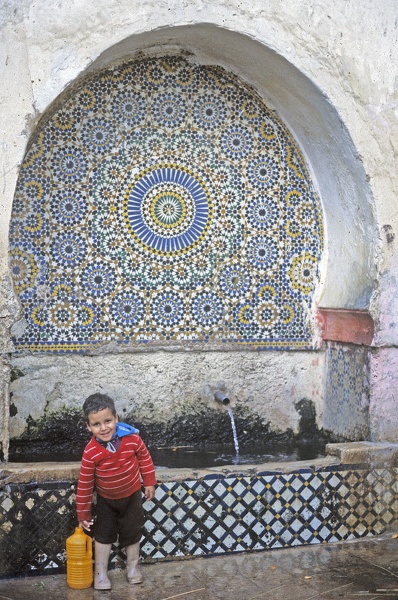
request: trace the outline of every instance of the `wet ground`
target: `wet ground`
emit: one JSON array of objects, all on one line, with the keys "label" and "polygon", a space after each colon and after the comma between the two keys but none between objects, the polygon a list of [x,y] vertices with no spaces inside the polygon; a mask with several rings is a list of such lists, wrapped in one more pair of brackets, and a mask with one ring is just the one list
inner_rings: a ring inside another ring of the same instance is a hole
[{"label": "wet ground", "polygon": [[391,598],[398,598],[398,539],[392,539],[391,532],[383,536],[366,540],[309,546],[278,550],[156,563],[143,566],[144,584],[134,586],[127,584],[124,571],[110,571],[113,591],[101,592],[92,589],[74,590],[68,588],[65,575],[52,575],[0,580],[0,600],[210,600],[347,600]]}]

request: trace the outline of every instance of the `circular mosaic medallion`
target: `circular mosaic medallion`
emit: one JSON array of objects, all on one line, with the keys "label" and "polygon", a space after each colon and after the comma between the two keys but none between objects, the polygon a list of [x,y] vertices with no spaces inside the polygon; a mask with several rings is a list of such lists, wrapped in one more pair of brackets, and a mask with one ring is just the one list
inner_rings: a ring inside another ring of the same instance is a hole
[{"label": "circular mosaic medallion", "polygon": [[213,292],[203,292],[194,297],[192,305],[192,312],[195,322],[201,325],[208,326],[212,326],[221,322],[223,311],[223,306],[218,295]]},{"label": "circular mosaic medallion", "polygon": [[16,249],[11,252],[10,267],[17,292],[20,292],[26,288],[34,285],[35,279],[38,272],[38,269],[33,255],[20,249]]},{"label": "circular mosaic medallion", "polygon": [[161,293],[155,296],[152,305],[152,315],[155,321],[160,325],[167,327],[172,327],[180,323],[184,317],[185,310],[183,301],[183,297],[178,294],[171,292],[164,292],[166,293]]},{"label": "circular mosaic medallion", "polygon": [[107,297],[112,291],[114,289],[115,277],[111,269],[105,265],[97,263],[91,263],[83,269],[81,281],[84,289],[89,295],[93,295],[97,297]]},{"label": "circular mosaic medallion", "polygon": [[142,300],[137,294],[127,293],[116,297],[112,304],[111,310],[113,319],[116,325],[125,326],[132,326],[137,324],[142,319],[144,308]]},{"label": "circular mosaic medallion", "polygon": [[165,167],[155,167],[148,173],[138,175],[135,181],[129,185],[126,191],[123,208],[127,226],[134,238],[140,243],[162,253],[175,253],[197,244],[204,238],[210,226],[213,213],[212,201],[204,183],[196,176],[186,170],[169,165]]}]

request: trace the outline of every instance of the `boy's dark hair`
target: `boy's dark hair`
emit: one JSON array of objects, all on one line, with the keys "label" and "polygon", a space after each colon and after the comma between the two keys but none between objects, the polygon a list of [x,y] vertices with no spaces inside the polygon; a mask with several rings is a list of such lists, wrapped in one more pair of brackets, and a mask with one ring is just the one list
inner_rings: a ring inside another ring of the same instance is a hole
[{"label": "boy's dark hair", "polygon": [[114,416],[116,416],[116,410],[114,402],[107,394],[96,393],[89,396],[85,401],[83,405],[83,409],[87,423],[88,421],[88,417],[90,413],[95,413],[105,409],[109,408]]}]

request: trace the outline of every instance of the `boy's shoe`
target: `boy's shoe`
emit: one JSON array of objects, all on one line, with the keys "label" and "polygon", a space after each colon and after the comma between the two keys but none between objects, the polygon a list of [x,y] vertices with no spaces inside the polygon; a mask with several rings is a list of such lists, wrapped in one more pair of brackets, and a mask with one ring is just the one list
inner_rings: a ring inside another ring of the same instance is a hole
[{"label": "boy's shoe", "polygon": [[101,591],[111,590],[111,583],[108,577],[107,577],[100,579],[95,576],[94,579],[94,589],[97,590],[103,590]]},{"label": "boy's shoe", "polygon": [[127,561],[126,568],[127,566],[127,579],[129,583],[134,584],[138,584],[143,582],[143,578],[141,572],[139,561],[140,543],[138,542],[126,547]]},{"label": "boy's shoe", "polygon": [[102,544],[98,542],[95,542],[95,554],[94,577],[94,589],[99,590],[111,590],[111,582],[108,577],[107,573],[110,553],[112,544]]}]

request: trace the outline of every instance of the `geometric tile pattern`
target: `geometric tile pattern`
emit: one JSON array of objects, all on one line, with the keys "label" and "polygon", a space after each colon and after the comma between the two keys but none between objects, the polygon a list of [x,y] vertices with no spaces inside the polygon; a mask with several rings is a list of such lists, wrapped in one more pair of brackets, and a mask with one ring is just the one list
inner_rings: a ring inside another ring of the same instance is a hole
[{"label": "geometric tile pattern", "polygon": [[66,558],[64,541],[69,534],[75,523],[75,487],[68,483],[54,483],[48,484],[27,484],[6,486],[4,490],[0,492],[0,553],[1,575],[10,574],[27,573],[31,571],[40,572],[47,572],[64,565]]},{"label": "geometric tile pattern", "polygon": [[369,434],[369,350],[365,347],[352,347],[334,343],[329,343],[326,358],[326,374],[325,397],[324,428],[331,431],[336,435],[349,439],[353,441],[367,439]]},{"label": "geometric tile pattern", "polygon": [[[208,556],[235,552],[273,549],[346,540],[380,534],[395,522],[398,509],[398,469],[351,470],[337,469],[332,470],[305,469],[292,473],[266,472],[254,475],[209,475],[202,478],[168,482],[158,484],[154,501],[145,503],[146,521],[141,547],[142,557],[147,560],[158,560],[190,556]],[[19,574],[30,571],[45,572],[65,567],[65,540],[75,525],[74,500],[75,486],[65,483],[24,486],[12,485],[0,493],[1,536],[0,553],[1,575]],[[117,566],[124,557],[122,549],[114,545],[111,560]]]},{"label": "geometric tile pattern", "polygon": [[312,348],[311,300],[319,277],[318,267],[323,245],[322,219],[320,205],[303,158],[290,132],[250,86],[220,67],[199,65],[180,56],[136,60],[103,70],[79,82],[45,115],[31,140],[20,171],[13,206],[10,233],[10,267],[27,326],[15,336],[16,349],[47,352],[87,352],[106,342],[131,346],[199,342],[206,347],[228,343],[269,349]]},{"label": "geometric tile pattern", "polygon": [[[373,473],[337,472],[317,473],[308,471],[300,473],[263,475],[254,477],[234,477],[222,479],[216,476],[201,480],[161,485],[157,492],[157,502],[147,516],[147,538],[143,544],[143,552],[149,557],[159,559],[168,556],[222,554],[227,552],[287,547],[305,544],[336,541],[380,533],[395,517],[395,511],[398,506],[398,488],[395,474],[388,472]],[[385,490],[383,477],[387,477],[387,488]],[[385,506],[386,499],[391,505]]]}]

